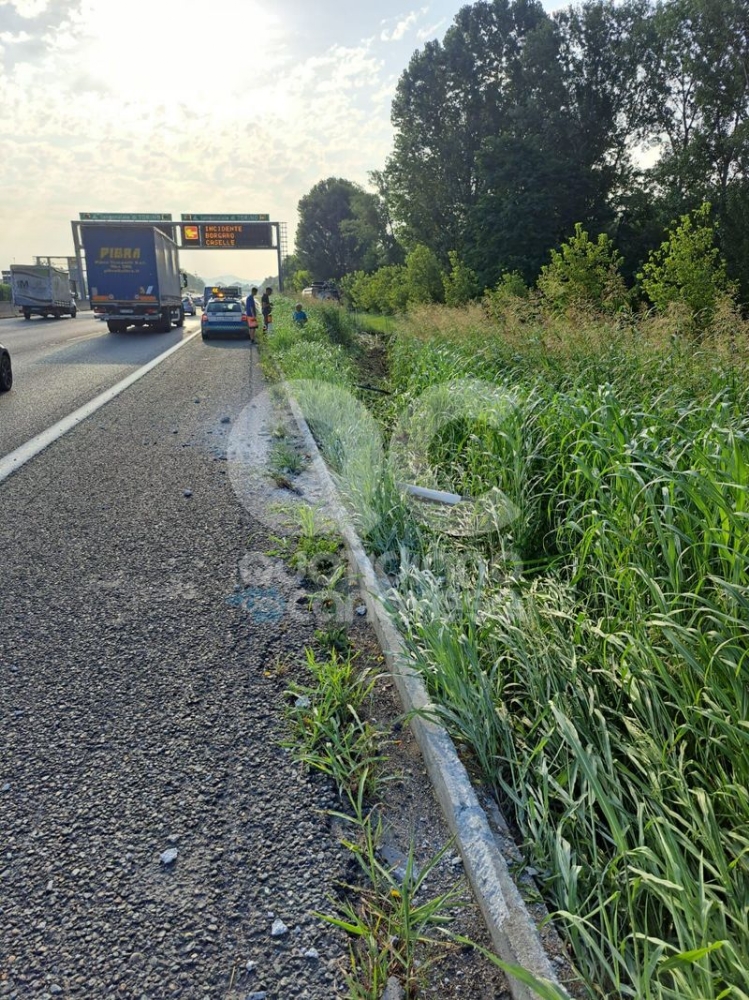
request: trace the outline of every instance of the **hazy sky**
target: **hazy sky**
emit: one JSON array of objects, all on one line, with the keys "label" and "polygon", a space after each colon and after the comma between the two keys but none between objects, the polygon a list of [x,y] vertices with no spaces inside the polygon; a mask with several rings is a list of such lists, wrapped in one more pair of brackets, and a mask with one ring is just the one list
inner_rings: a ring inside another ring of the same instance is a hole
[{"label": "hazy sky", "polygon": [[[462,4],[459,0],[378,0],[206,0],[0,0],[0,267],[28,262],[36,255],[72,255],[71,221],[82,211],[171,212],[176,220],[182,212],[269,213],[272,220],[288,223],[289,244],[293,244],[299,199],[319,180],[335,175],[366,185],[368,171],[382,168],[393,143],[389,109],[396,84],[414,51],[430,39],[442,37]],[[276,254],[258,251],[195,251],[182,253],[182,265],[209,279],[225,272],[258,279],[277,271]],[[549,11],[563,5],[555,0],[544,0]]]}]

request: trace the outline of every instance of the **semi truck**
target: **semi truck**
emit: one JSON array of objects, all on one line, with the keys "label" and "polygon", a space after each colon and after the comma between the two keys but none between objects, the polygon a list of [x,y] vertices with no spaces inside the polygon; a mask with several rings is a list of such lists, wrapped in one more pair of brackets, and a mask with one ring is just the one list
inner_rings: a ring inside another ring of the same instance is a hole
[{"label": "semi truck", "polygon": [[182,303],[182,287],[186,280],[180,271],[177,246],[161,229],[146,225],[140,226],[107,224],[81,226],[81,238],[84,251],[91,309],[106,318],[108,328],[111,333],[125,332],[129,327],[148,327],[159,332],[168,332],[173,324],[179,327],[184,325],[184,311]]},{"label": "semi truck", "polygon": [[51,266],[30,264],[26,265],[12,264],[10,268],[11,295],[13,304],[22,311],[24,318],[28,320],[34,315],[57,318],[64,315],[77,316],[77,307],[71,289],[69,276],[66,272]]}]

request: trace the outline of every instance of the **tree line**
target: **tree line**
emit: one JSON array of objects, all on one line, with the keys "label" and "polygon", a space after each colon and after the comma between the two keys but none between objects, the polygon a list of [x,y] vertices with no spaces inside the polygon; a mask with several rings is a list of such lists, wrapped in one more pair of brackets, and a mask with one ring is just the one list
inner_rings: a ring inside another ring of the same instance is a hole
[{"label": "tree line", "polygon": [[300,201],[295,253],[285,264],[296,288],[312,280],[364,276],[416,266],[426,250],[436,261],[442,277],[434,282],[434,297],[496,288],[513,275],[529,286],[581,230],[605,237],[615,249],[618,268],[627,287],[644,289],[643,271],[689,217],[696,228],[710,233],[728,284],[746,304],[749,299],[749,12],[746,0],[596,0],[548,14],[537,0],[484,0],[461,8],[442,41],[431,41],[415,52],[400,78],[390,112],[395,130],[394,146],[383,168],[370,173],[371,191],[340,177],[321,180]]}]

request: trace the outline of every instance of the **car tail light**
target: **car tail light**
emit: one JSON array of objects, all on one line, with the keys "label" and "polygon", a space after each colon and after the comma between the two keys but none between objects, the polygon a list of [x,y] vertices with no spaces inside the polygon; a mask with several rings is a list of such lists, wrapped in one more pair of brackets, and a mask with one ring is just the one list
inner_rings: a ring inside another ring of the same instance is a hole
[{"label": "car tail light", "polygon": [[208,316],[207,317],[207,313],[204,312],[201,317],[201,323],[203,323],[207,322]]}]

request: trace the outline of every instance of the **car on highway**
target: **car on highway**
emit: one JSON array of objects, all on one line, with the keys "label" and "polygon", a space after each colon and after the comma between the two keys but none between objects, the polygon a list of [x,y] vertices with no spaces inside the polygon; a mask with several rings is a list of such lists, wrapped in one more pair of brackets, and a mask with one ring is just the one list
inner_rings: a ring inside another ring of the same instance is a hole
[{"label": "car on highway", "polygon": [[9,351],[0,344],[0,392],[8,391],[12,388],[13,379],[11,359]]},{"label": "car on highway", "polygon": [[193,299],[190,295],[183,296],[182,302],[183,310],[185,315],[196,316],[197,314],[197,310],[196,305]]},{"label": "car on highway", "polygon": [[231,335],[243,337],[249,337],[249,329],[244,304],[240,299],[230,298],[212,298],[207,303],[201,316],[201,329],[202,339],[206,340],[217,334]]}]

